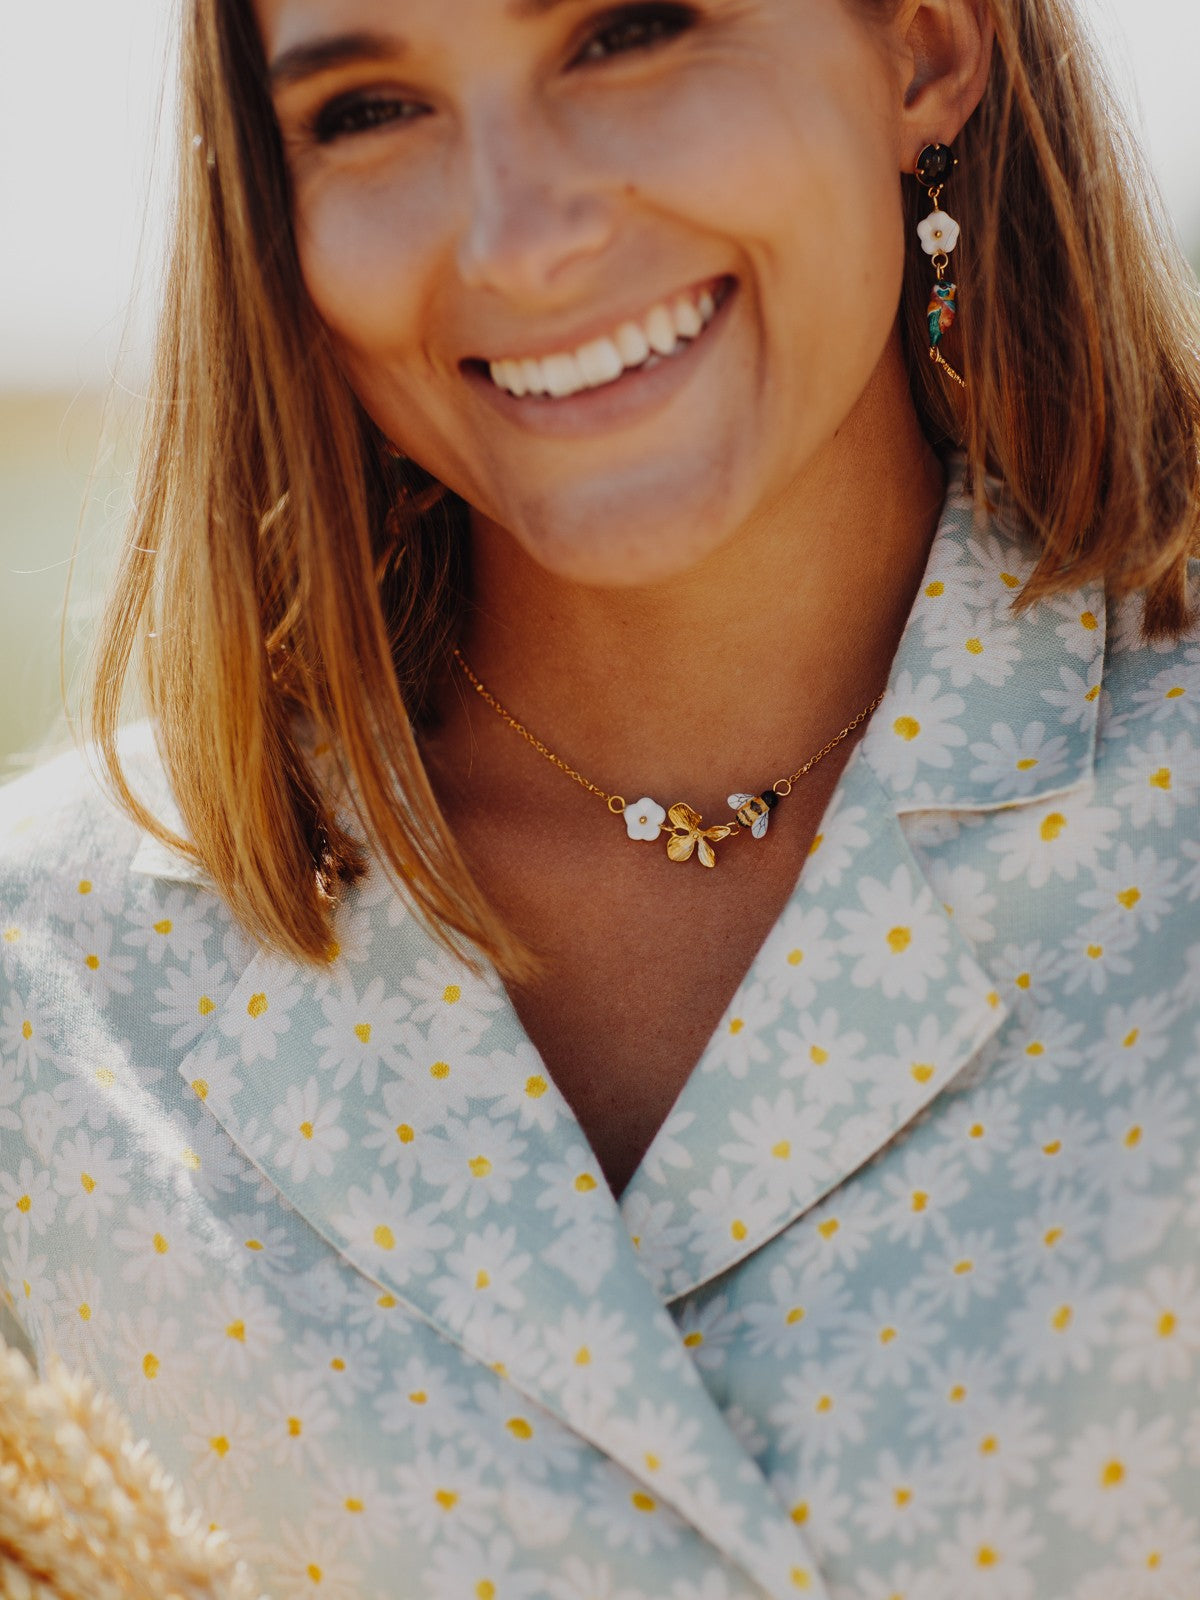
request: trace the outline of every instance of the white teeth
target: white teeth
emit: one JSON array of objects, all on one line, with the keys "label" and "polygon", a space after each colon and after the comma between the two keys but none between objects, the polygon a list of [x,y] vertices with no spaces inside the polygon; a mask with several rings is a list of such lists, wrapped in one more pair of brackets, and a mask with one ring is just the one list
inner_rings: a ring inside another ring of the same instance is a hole
[{"label": "white teeth", "polygon": [[542,363],[535,360],[527,359],[518,363],[524,388],[527,393],[535,395],[542,395],[548,392],[542,368]]},{"label": "white teeth", "polygon": [[560,354],[549,357],[541,363],[548,391],[551,396],[560,398],[579,391],[586,386],[579,364],[575,356],[567,354]]},{"label": "white teeth", "polygon": [[680,336],[687,339],[695,339],[703,329],[704,323],[696,305],[686,298],[679,298],[671,307],[675,331]]},{"label": "white teeth", "polygon": [[675,325],[670,312],[664,305],[657,305],[649,312],[645,320],[645,331],[652,350],[661,355],[670,355],[674,352],[677,340]]},{"label": "white teeth", "polygon": [[697,338],[716,314],[717,302],[712,291],[707,289],[654,305],[639,322],[623,322],[612,335],[590,341],[573,352],[560,352],[542,359],[502,359],[488,364],[493,383],[518,398],[528,395],[562,398],[616,381],[626,370],[651,366],[675,354]]},{"label": "white teeth", "polygon": [[623,372],[625,364],[615,343],[610,338],[602,338],[581,347],[577,353],[577,359],[585,382],[592,388],[614,381]]},{"label": "white teeth", "polygon": [[642,328],[633,322],[627,322],[617,330],[616,344],[625,367],[633,367],[641,365],[650,353],[649,343]]}]

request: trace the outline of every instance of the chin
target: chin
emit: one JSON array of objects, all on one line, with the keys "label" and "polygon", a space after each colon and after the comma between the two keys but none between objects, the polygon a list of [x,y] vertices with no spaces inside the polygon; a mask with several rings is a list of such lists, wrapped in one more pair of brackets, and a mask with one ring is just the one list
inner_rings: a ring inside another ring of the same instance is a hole
[{"label": "chin", "polygon": [[607,480],[585,491],[547,497],[498,519],[530,560],[558,580],[593,587],[630,588],[674,581],[703,566],[734,537],[749,508],[740,511],[727,483],[713,481],[717,475],[707,472],[699,477],[690,469],[675,483],[630,487]]}]

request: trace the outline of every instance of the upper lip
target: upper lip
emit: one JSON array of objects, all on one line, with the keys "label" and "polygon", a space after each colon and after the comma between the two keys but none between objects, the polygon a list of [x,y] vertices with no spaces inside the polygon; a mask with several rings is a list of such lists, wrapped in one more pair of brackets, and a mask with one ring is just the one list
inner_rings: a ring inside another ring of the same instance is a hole
[{"label": "upper lip", "polygon": [[696,296],[706,289],[715,294],[728,275],[718,274],[675,287],[658,296],[642,297],[633,309],[598,315],[556,336],[530,334],[527,343],[523,344],[516,338],[486,356],[476,353],[464,359],[465,363],[486,365],[501,360],[543,360],[551,356],[574,351],[595,340],[613,335],[624,322],[640,322],[656,304],[670,304],[682,296]]}]

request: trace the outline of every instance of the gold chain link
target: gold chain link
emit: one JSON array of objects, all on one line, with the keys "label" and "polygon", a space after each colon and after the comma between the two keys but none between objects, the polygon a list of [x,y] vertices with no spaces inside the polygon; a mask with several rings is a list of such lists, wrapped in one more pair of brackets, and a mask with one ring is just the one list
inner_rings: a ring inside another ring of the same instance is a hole
[{"label": "gold chain link", "polygon": [[[609,793],[593,783],[557,755],[499,702],[475,673],[457,646],[453,652],[454,658],[477,694],[491,707],[512,730],[518,734],[545,759],[590,793],[604,800],[616,815],[625,809],[625,797]],[[848,724],[788,778],[779,780],[771,787],[775,794],[784,797],[791,793],[793,785],[816,766],[867,719],[880,706],[885,694],[885,689]]]}]

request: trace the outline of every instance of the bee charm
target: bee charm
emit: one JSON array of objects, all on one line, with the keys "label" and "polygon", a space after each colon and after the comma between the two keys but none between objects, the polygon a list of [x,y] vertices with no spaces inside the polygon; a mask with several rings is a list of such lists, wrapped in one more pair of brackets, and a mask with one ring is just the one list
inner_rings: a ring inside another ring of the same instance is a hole
[{"label": "bee charm", "polygon": [[778,802],[779,796],[772,790],[768,790],[759,795],[736,793],[728,796],[728,804],[735,812],[738,822],[749,829],[755,839],[762,839],[767,833],[771,811]]}]

